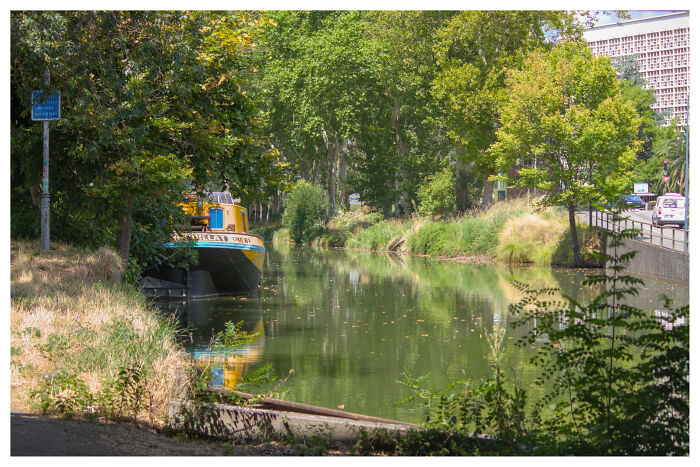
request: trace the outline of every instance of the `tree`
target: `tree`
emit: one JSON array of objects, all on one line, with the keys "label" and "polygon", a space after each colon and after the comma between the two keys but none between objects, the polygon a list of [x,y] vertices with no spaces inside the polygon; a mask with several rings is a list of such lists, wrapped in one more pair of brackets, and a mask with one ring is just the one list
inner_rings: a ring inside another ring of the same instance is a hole
[{"label": "tree", "polygon": [[384,98],[381,102],[384,107],[371,106],[366,111],[355,146],[360,150],[356,162],[359,174],[355,179],[363,198],[371,202],[383,197],[381,205],[387,215],[393,204],[393,213],[397,215],[410,212],[418,190],[425,179],[440,169],[441,162],[448,157],[450,146],[444,131],[443,117],[438,106],[429,89],[437,71],[434,49],[436,33],[454,13],[441,11],[381,11],[369,13],[367,17],[367,31],[375,45],[377,56],[378,87]]},{"label": "tree", "polygon": [[[655,145],[655,149],[658,159],[663,159],[667,160],[667,171],[669,179],[668,184],[663,184],[662,179],[662,162],[661,165],[661,173],[656,180],[659,191],[662,186],[666,185],[669,192],[685,193],[686,162],[687,136],[687,128],[684,134],[676,130],[674,135],[666,139],[661,140]],[[672,122],[671,126],[675,129]]]},{"label": "tree", "polygon": [[496,141],[488,150],[502,175],[517,165],[517,177],[498,176],[493,178],[513,182],[520,187],[536,187],[545,194],[542,203],[546,205],[562,205],[568,210],[571,241],[576,265],[583,266],[587,264],[581,255],[576,226],[576,207],[594,201],[602,201],[600,194],[604,188],[617,186],[621,192],[631,181],[631,168],[641,144],[636,138],[640,120],[632,104],[623,98],[617,78],[608,58],[595,58],[584,42],[563,42],[544,54],[533,53],[529,55],[521,71],[511,71],[507,83],[508,98],[500,104],[501,125],[496,135]]},{"label": "tree", "polygon": [[289,229],[289,235],[291,240],[297,244],[308,243],[315,238],[322,229],[324,225],[325,211],[327,200],[321,188],[305,181],[301,180],[292,189],[287,199],[284,213],[282,219],[282,225]]},{"label": "tree", "polygon": [[367,39],[363,12],[314,11],[310,12],[279,12],[271,14],[276,26],[269,29],[262,46],[266,62],[260,84],[265,90],[271,135],[275,145],[287,160],[301,172],[301,176],[314,181],[324,179],[329,201],[329,215],[334,215],[339,203],[337,192],[344,199],[348,191],[344,179],[347,172],[349,144],[356,132],[362,112],[382,101],[383,97],[377,93],[376,67],[373,63],[373,43]]},{"label": "tree", "polygon": [[[171,203],[185,191],[212,183],[246,194],[258,192],[268,183],[277,183],[280,168],[276,151],[266,148],[260,130],[261,121],[254,101],[242,86],[248,73],[254,72],[254,64],[247,58],[266,19],[258,14],[230,12],[12,12],[12,75],[13,95],[20,109],[15,123],[18,128],[29,125],[27,115],[31,90],[45,88],[40,79],[47,66],[52,74],[51,88],[62,92],[62,119],[55,125],[54,166],[77,174],[70,192],[75,206],[90,205],[105,218],[117,220],[114,229],[117,249],[124,260],[128,260],[134,222],[134,203],[146,200],[157,203]],[[21,173],[23,163],[18,160],[17,169]],[[13,147],[21,147],[21,137]]]},{"label": "tree", "polygon": [[[544,50],[559,38],[577,38],[582,33],[583,25],[574,12],[560,11],[534,11],[463,11],[453,16],[439,32],[435,49],[439,70],[432,85],[432,93],[442,104],[446,117],[447,133],[457,146],[458,152],[457,177],[457,209],[461,211],[465,209],[463,183],[467,168],[485,175],[495,174],[494,162],[485,150],[494,142],[499,122],[498,105],[507,95],[505,82],[507,69],[517,68],[530,51]],[[482,201],[484,207],[491,203],[493,185],[490,180],[484,186]]]}]

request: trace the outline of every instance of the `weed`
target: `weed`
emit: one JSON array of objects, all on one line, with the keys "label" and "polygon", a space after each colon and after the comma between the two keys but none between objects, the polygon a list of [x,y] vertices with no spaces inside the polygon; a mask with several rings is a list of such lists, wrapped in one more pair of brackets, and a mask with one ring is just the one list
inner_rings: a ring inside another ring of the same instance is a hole
[{"label": "weed", "polygon": [[17,349],[13,355],[12,392],[41,411],[65,413],[75,416],[94,416],[117,417],[136,413],[161,420],[167,412],[177,368],[185,365],[184,352],[176,344],[177,333],[174,319],[162,319],[133,285],[114,282],[115,255],[104,249],[95,253],[59,244],[49,253],[42,252],[34,243],[12,242],[11,347]]}]

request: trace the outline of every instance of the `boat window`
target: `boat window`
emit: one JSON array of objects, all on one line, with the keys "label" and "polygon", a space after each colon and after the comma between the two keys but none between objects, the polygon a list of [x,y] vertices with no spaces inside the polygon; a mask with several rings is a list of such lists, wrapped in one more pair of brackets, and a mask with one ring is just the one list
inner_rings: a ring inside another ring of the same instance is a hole
[{"label": "boat window", "polygon": [[247,213],[242,211],[241,212],[243,223],[243,231],[247,233],[249,231],[248,226]]},{"label": "boat window", "polygon": [[211,218],[210,221],[210,229],[223,229],[223,210],[220,208],[209,208],[209,214]]}]

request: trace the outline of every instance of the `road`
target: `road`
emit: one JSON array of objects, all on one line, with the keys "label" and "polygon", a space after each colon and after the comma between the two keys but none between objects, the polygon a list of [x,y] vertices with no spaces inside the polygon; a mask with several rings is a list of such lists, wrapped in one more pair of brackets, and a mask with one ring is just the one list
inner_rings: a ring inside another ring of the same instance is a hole
[{"label": "road", "polygon": [[[622,224],[622,228],[631,229],[633,228],[641,231],[640,236],[636,239],[638,240],[678,251],[686,251],[685,240],[686,232],[682,229],[676,226],[668,226],[660,227],[651,225],[651,210],[645,211],[629,211],[623,216],[627,218]],[[605,213],[597,213],[600,217],[596,224],[595,212],[593,216],[594,225],[598,225],[604,227],[611,225],[611,221],[606,222]],[[579,212],[580,217],[587,223],[589,218],[587,212]]]}]

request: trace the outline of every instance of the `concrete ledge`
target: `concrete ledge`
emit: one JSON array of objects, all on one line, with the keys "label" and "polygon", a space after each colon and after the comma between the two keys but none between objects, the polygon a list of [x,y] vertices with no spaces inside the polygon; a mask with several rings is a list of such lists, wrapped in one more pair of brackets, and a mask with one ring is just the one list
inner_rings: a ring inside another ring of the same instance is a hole
[{"label": "concrete ledge", "polygon": [[[636,256],[630,261],[629,266],[626,271],[636,275],[685,283],[689,283],[689,254],[656,246],[653,246],[643,242],[630,239],[624,239],[624,244],[618,248],[618,254],[623,254],[632,251],[637,251]],[[608,254],[612,254],[609,250]]]},{"label": "concrete ledge", "polygon": [[223,439],[247,440],[274,433],[283,436],[290,435],[307,439],[314,436],[327,435],[334,441],[344,442],[356,440],[361,430],[371,432],[378,429],[396,433],[402,433],[417,427],[411,425],[352,420],[337,417],[323,416],[256,408],[243,407],[219,404],[202,404],[196,405],[190,402],[172,401],[169,410],[169,422],[171,428]]}]

